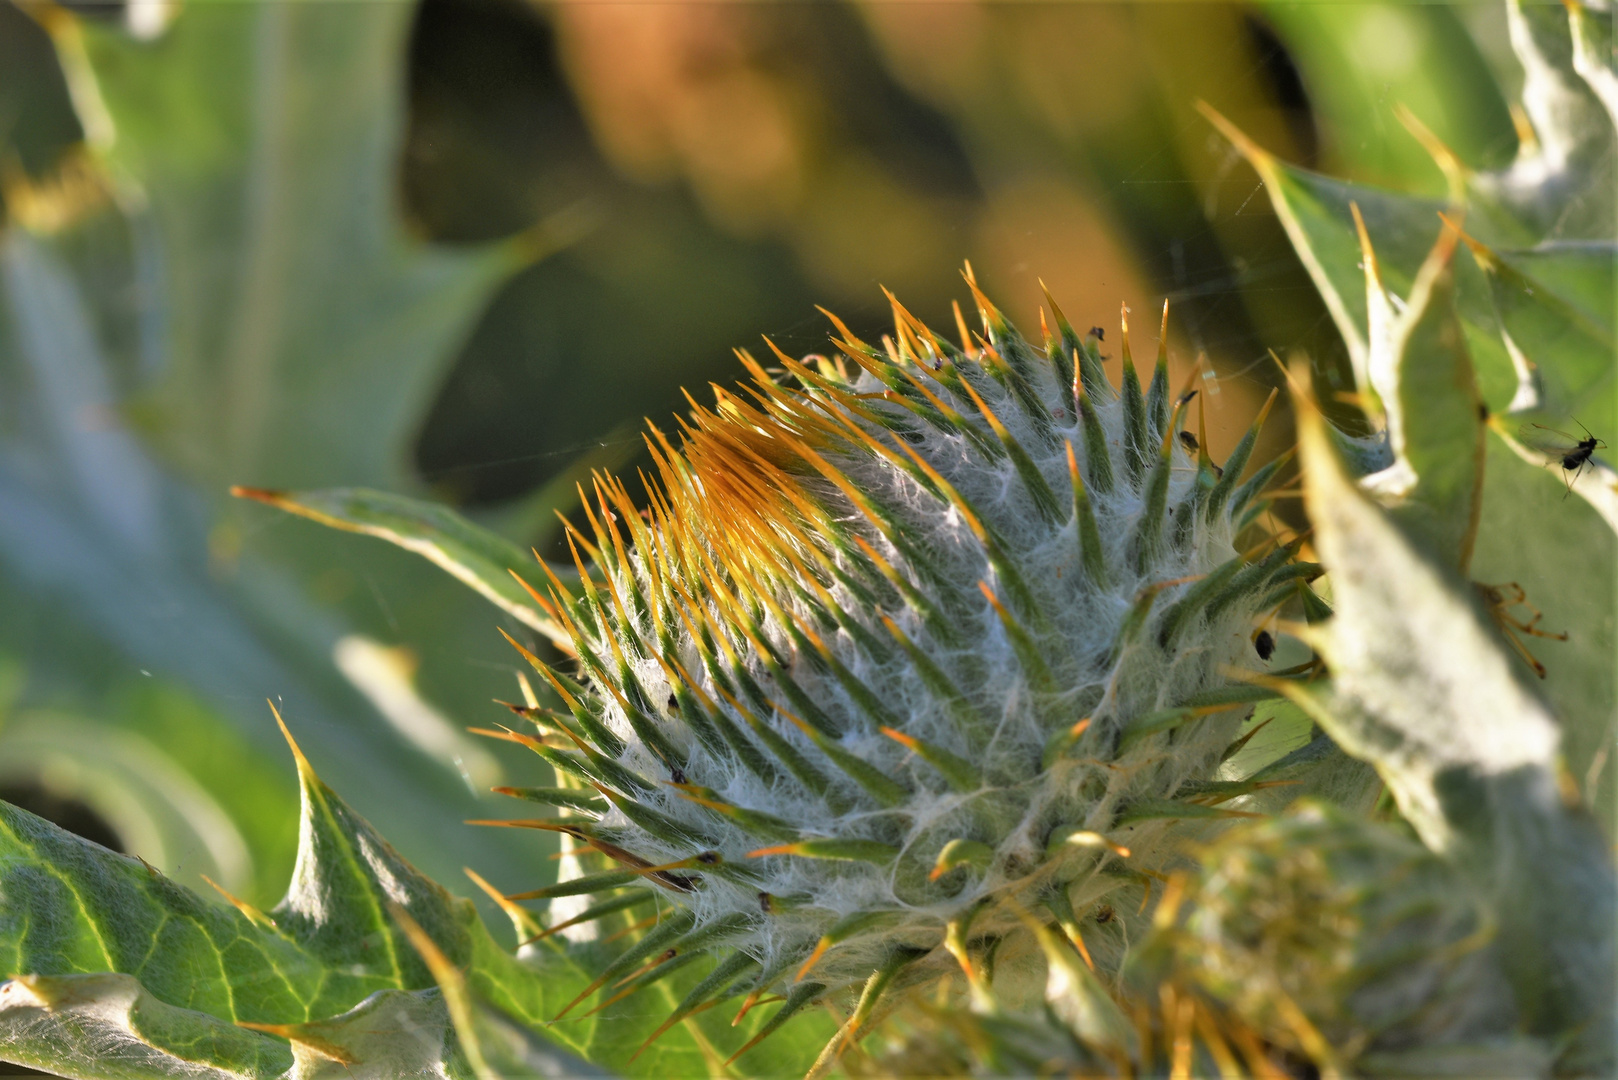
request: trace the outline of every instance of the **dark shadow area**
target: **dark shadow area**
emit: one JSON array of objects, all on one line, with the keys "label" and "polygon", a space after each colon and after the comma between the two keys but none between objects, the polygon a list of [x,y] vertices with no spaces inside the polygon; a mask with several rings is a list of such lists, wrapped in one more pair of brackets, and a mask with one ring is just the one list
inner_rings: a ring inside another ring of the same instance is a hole
[{"label": "dark shadow area", "polygon": [[[761,331],[796,353],[825,350],[828,325],[814,305],[838,306],[856,331],[878,337],[890,318],[874,277],[861,289],[855,310],[804,272],[800,226],[791,219],[755,229],[724,228],[680,178],[654,182],[629,178],[603,156],[570,84],[556,31],[530,7],[511,0],[424,0],[411,41],[410,119],[400,180],[408,215],[434,241],[479,242],[509,236],[560,210],[583,205],[596,223],[589,236],[508,281],[478,324],[434,400],[414,448],[417,472],[443,499],[468,507],[518,498],[587,455],[603,456],[629,475],[650,461],[638,451],[643,417],[670,428],[672,415],[686,410],[682,386],[703,399],[706,382],[732,383],[743,374],[732,349],[762,350]],[[964,149],[941,113],[908,95],[886,71],[856,16],[843,4],[806,4],[775,12],[756,32],[748,59],[761,67],[783,70],[815,105],[803,128],[823,142],[803,152],[876,161],[900,189],[968,209],[982,195]],[[960,289],[955,265],[944,264],[920,304],[948,311],[946,297]],[[614,431],[620,451],[601,444]]]},{"label": "dark shadow area", "polygon": [[[73,112],[66,85],[47,33],[33,20],[9,2],[0,3],[0,153],[30,176],[39,177],[55,165],[64,151],[78,143],[83,134]],[[4,225],[4,195],[0,192],[0,226]]]},{"label": "dark shadow area", "polygon": [[85,803],[53,793],[42,785],[26,781],[0,785],[0,801],[9,803],[49,821],[68,831],[121,854],[125,849],[122,841],[112,824]]},{"label": "dark shadow area", "polygon": [[1287,127],[1297,156],[1297,164],[1310,169],[1319,168],[1320,136],[1313,108],[1301,72],[1284,43],[1269,24],[1257,15],[1249,15],[1243,20],[1253,48],[1260,61],[1260,75]]}]

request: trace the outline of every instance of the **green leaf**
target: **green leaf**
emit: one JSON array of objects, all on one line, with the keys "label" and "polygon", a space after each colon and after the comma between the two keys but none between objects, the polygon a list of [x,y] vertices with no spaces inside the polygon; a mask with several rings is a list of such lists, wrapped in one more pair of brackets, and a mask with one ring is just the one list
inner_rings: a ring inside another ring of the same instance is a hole
[{"label": "green leaf", "polygon": [[339,482],[397,485],[404,478],[405,448],[445,365],[496,284],[547,246],[542,232],[505,245],[453,249],[431,246],[411,234],[397,213],[395,167],[405,120],[400,78],[414,8],[401,2],[339,7],[252,3],[196,6],[179,13],[157,43],[140,41],[114,27],[60,20],[55,37],[91,146],[140,198],[126,199],[146,264],[135,270],[163,305],[143,328],[164,349],[162,377],[141,406],[151,434],[195,476],[211,481],[304,487]]},{"label": "green leaf", "polygon": [[1600,100],[1614,126],[1618,128],[1618,56],[1614,49],[1614,27],[1609,13],[1595,9],[1585,0],[1568,5],[1569,25],[1573,48],[1572,65]]},{"label": "green leaf", "polygon": [[[1391,329],[1403,326],[1427,339],[1390,352],[1401,369],[1413,362],[1410,398],[1420,406],[1392,416],[1410,415],[1412,422],[1392,439],[1419,439],[1429,447],[1427,466],[1457,473],[1437,486],[1456,496],[1466,487],[1458,466],[1481,461],[1475,421],[1464,417],[1465,397],[1437,393],[1445,378],[1440,356],[1460,365],[1468,353],[1480,398],[1493,414],[1511,413],[1510,430],[1528,421],[1564,428],[1574,416],[1602,431],[1618,430],[1618,390],[1611,361],[1614,348],[1612,288],[1615,249],[1610,233],[1580,234],[1568,223],[1543,243],[1545,229],[1518,221],[1475,182],[1469,189],[1471,213],[1428,199],[1336,180],[1285,164],[1255,144],[1216,113],[1204,112],[1250,161],[1263,179],[1277,214],[1323,298],[1348,349],[1361,394],[1396,397],[1403,373],[1382,360]],[[1423,267],[1429,263],[1442,212],[1464,220],[1471,257],[1450,262],[1452,303],[1439,299],[1425,331],[1414,317]],[[1614,477],[1596,464],[1580,492],[1600,508],[1616,502]],[[1376,257],[1373,268],[1356,237],[1356,209]],[[1411,301],[1400,316],[1389,293]],[[1451,533],[1463,508],[1451,505]]]},{"label": "green leaf", "polygon": [[[1502,247],[1490,253],[1510,276],[1518,278],[1518,296],[1496,292],[1497,300],[1509,301],[1498,305],[1502,310],[1509,308],[1511,301],[1562,305],[1561,318],[1570,319],[1584,331],[1611,339],[1614,328],[1613,294],[1615,270],[1615,245],[1610,237],[1550,241],[1531,247]],[[1480,258],[1480,264],[1486,273],[1493,268]],[[1501,283],[1512,284],[1511,277],[1502,276]],[[1512,329],[1509,317],[1505,327]]]},{"label": "green leaf", "polygon": [[[549,587],[545,577],[534,569],[536,559],[500,536],[471,523],[446,506],[398,495],[365,489],[337,489],[309,492],[285,492],[236,487],[231,492],[313,520],[329,527],[376,537],[421,555],[524,624],[561,644],[570,640],[564,629],[549,617],[513,575],[517,575],[541,596]],[[555,568],[559,578],[577,578],[576,570]]]},{"label": "green leaf", "polygon": [[136,978],[125,974],[96,973],[53,976],[23,975],[0,985],[0,1052],[11,1061],[64,1076],[120,1080],[179,1075],[226,1078],[281,1076],[290,1070],[295,1056],[284,1041],[234,1025],[202,1011],[175,1007],[149,993]]},{"label": "green leaf", "polygon": [[[0,802],[0,978],[0,1056],[75,1077],[221,1075],[258,1077],[480,1075],[531,1068],[583,1076],[571,1054],[619,1069],[704,973],[698,964],[603,1013],[548,1024],[612,958],[604,945],[564,948],[552,937],[512,955],[493,940],[470,901],[453,896],[417,871],[322,782],[294,744],[302,794],[299,854],[285,899],[268,914],[232,897],[230,907],[204,901],[139,860],[115,854]],[[704,1014],[665,1034],[635,1060],[632,1075],[696,1075],[708,1072],[767,1022],[769,1009],[758,1009],[736,1029],[717,1014]],[[769,1072],[801,1072],[828,1033],[827,1023],[807,1023],[771,1040],[754,1058]]]},{"label": "green leaf", "polygon": [[1570,1040],[1564,1066],[1601,1074],[1611,1070],[1613,1049],[1614,926],[1618,897],[1606,841],[1587,811],[1564,797],[1558,782],[1560,738],[1556,721],[1542,700],[1525,684],[1467,583],[1431,555],[1349,479],[1334,454],[1320,413],[1304,400],[1299,408],[1307,503],[1321,559],[1331,576],[1335,614],[1315,642],[1332,669],[1331,689],[1293,694],[1347,752],[1375,764],[1406,818],[1430,848],[1452,860],[1495,905],[1502,958],[1526,1031]]},{"label": "green leaf", "polygon": [[[1616,786],[1607,756],[1618,737],[1618,668],[1613,663],[1618,637],[1612,614],[1618,602],[1618,514],[1603,515],[1588,501],[1567,497],[1558,465],[1552,469],[1520,459],[1502,439],[1490,439],[1481,524],[1472,569],[1473,579],[1491,586],[1518,585],[1523,601],[1497,613],[1550,635],[1566,635],[1566,641],[1540,637],[1524,631],[1510,630],[1547,673],[1540,686],[1562,724],[1563,750],[1568,767],[1600,821],[1612,823]],[[1530,671],[1528,663],[1514,661],[1523,673]],[[1589,469],[1581,482],[1593,483]]]},{"label": "green leaf", "polygon": [[1569,416],[1606,430],[1618,419],[1618,396],[1612,360],[1618,341],[1614,334],[1614,269],[1618,262],[1618,245],[1596,241],[1543,246],[1533,249],[1496,249],[1469,237],[1468,246],[1487,283],[1498,331],[1514,366],[1515,385],[1506,409],[1518,424],[1535,420],[1558,427],[1570,426]]},{"label": "green leaf", "polygon": [[1371,333],[1367,358],[1369,382],[1383,411],[1393,462],[1387,470],[1364,478],[1361,485],[1390,507],[1403,526],[1448,563],[1463,570],[1469,563],[1481,507],[1485,431],[1482,405],[1462,327],[1454,309],[1454,289],[1450,265],[1460,235],[1447,228],[1419,269],[1403,310],[1397,310],[1380,283],[1375,256],[1363,236]]},{"label": "green leaf", "polygon": [[[431,987],[433,977],[384,909],[389,900],[414,913],[456,956],[467,957],[483,930],[469,901],[455,899],[415,871],[317,779],[299,753],[304,805],[298,863],[286,899],[269,915],[237,900],[235,908],[207,903],[138,860],[111,853],[0,802],[0,975],[31,977],[2,991],[13,1009],[0,1014],[0,1043],[6,1054],[61,1069],[86,1048],[100,1056],[134,1040],[145,1063],[130,1075],[174,1075],[195,1059],[252,1076],[279,1076],[292,1061],[284,1043],[230,1027],[243,1022],[277,1029],[314,1024],[344,1026],[340,1014],[362,1006],[373,1028],[399,1009],[374,993]],[[328,1032],[301,1041],[304,1050],[336,1042]],[[39,1001],[74,1003],[77,1009],[38,1012]]]},{"label": "green leaf", "polygon": [[1284,42],[1308,89],[1310,112],[1320,131],[1320,147],[1326,169],[1359,180],[1374,180],[1436,195],[1444,193],[1445,179],[1427,151],[1404,131],[1394,115],[1401,105],[1425,121],[1464,161],[1496,160],[1514,145],[1515,135],[1504,93],[1455,6],[1390,2],[1323,4],[1266,0],[1258,5],[1263,17]]},{"label": "green leaf", "polygon": [[[252,1075],[276,1075],[290,1065],[290,1053],[273,1039],[253,1037],[224,1040],[220,1031],[238,1021],[305,1022],[317,997],[335,1013],[387,984],[374,976],[337,973],[337,985],[323,992],[324,971],[288,938],[254,924],[244,913],[204,903],[138,861],[104,851],[4,803],[0,808],[0,974],[44,978],[0,986],[0,1043],[6,1057],[77,1075],[96,1075],[81,1069],[125,1043],[137,1044],[129,1075],[171,1075],[205,1043],[215,1055],[209,1063]],[[245,980],[256,984],[250,996],[234,992]],[[78,1010],[40,1009],[40,1005],[78,1004]],[[149,1029],[137,1023],[144,1014],[159,1018]]]},{"label": "green leaf", "polygon": [[1221,765],[1216,777],[1219,782],[1252,785],[1255,789],[1227,805],[1232,808],[1272,815],[1280,813],[1297,800],[1307,796],[1324,800],[1354,812],[1369,812],[1381,788],[1373,770],[1363,762],[1347,756],[1329,737],[1320,734],[1312,718],[1289,699],[1261,703],[1243,724],[1237,740],[1246,739]]},{"label": "green leaf", "polygon": [[[1614,186],[1614,121],[1611,111],[1610,58],[1603,63],[1575,48],[1573,28],[1576,23],[1588,24],[1588,15],[1578,11],[1583,3],[1557,6],[1510,0],[1507,7],[1513,48],[1523,68],[1522,107],[1540,146],[1526,148],[1512,167],[1497,175],[1482,177],[1478,188],[1534,233],[1533,238],[1613,237],[1618,225],[1618,198]],[[1593,76],[1606,90],[1607,110],[1588,80]],[[1610,19],[1609,13],[1600,13],[1597,19]]]},{"label": "green leaf", "polygon": [[1294,705],[1283,698],[1258,704],[1251,716],[1244,720],[1236,738],[1243,741],[1238,750],[1223,762],[1217,774],[1217,779],[1233,781],[1252,777],[1309,743],[1314,723]]},{"label": "green leaf", "polygon": [[1437,214],[1446,208],[1440,200],[1418,198],[1342,181],[1288,165],[1258,145],[1216,111],[1204,106],[1203,114],[1242,153],[1260,177],[1278,218],[1326,305],[1348,349],[1359,388],[1370,386],[1367,290],[1351,205],[1357,207],[1374,244],[1385,284],[1402,293],[1424,260],[1441,226]]}]

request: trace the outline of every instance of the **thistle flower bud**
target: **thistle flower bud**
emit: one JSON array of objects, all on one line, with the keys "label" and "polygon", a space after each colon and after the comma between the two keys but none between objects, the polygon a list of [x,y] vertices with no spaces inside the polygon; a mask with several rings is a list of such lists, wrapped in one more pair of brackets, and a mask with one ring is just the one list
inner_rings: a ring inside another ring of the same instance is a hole
[{"label": "thistle flower bud", "polygon": [[[1245,556],[1232,546],[1268,474],[1240,482],[1263,415],[1220,470],[1209,459],[1203,434],[1181,440],[1189,397],[1171,400],[1164,347],[1143,393],[1124,338],[1121,388],[1107,381],[1095,333],[1080,339],[1051,301],[1059,333],[1035,348],[980,293],[967,270],[984,328],[955,348],[894,302],[895,332],[878,347],[859,340],[833,316],[841,359],[808,364],[776,351],[783,382],[741,352],[753,382],[694,409],[674,440],[654,428],[648,440],[658,471],[644,516],[619,480],[598,476],[588,529],[570,533],[582,587],[553,582],[551,609],[570,634],[582,682],[532,659],[568,711],[533,715],[548,735],[535,746],[600,798],[576,800],[563,829],[621,864],[598,885],[644,884],[662,890],[679,911],[613,964],[596,985],[633,971],[632,991],[708,950],[727,954],[669,1021],[725,996],[781,991],[786,1002],[763,1032],[825,995],[859,996],[847,1033],[853,1035],[892,991],[961,967],[977,982],[995,955],[1001,980],[1039,953],[1024,927],[1030,909],[1053,914],[1084,949],[1074,918],[1124,889],[1139,897],[1175,850],[1177,825],[1205,826],[1228,793],[1210,780],[1233,739],[1245,704],[1269,694],[1226,673],[1251,661],[1252,618],[1285,575],[1292,548],[1271,543]],[[1098,961],[1116,965],[1123,938],[1098,934]]]}]

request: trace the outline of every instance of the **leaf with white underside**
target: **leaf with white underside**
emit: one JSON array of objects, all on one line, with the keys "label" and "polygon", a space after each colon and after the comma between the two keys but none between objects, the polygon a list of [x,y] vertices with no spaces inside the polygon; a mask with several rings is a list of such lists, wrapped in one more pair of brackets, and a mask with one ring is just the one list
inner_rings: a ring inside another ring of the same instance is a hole
[{"label": "leaf with white underside", "polygon": [[[1613,128],[1571,63],[1567,11],[1513,4],[1512,17],[1522,32],[1513,42],[1529,73],[1523,103],[1540,136],[1539,145],[1525,145],[1516,165],[1500,173],[1472,172],[1405,115],[1414,135],[1425,139],[1452,178],[1451,204],[1325,177],[1287,164],[1265,151],[1211,108],[1203,111],[1259,172],[1277,215],[1326,303],[1351,357],[1358,389],[1376,413],[1375,396],[1389,394],[1389,382],[1375,371],[1378,331],[1396,319],[1386,292],[1417,305],[1421,270],[1443,214],[1464,228],[1471,257],[1452,260],[1454,319],[1476,371],[1478,394],[1498,420],[1496,428],[1515,449],[1522,445],[1511,436],[1529,422],[1575,431],[1580,420],[1601,437],[1618,429],[1618,381],[1615,377],[1613,279],[1618,256],[1612,229],[1617,199],[1609,177],[1614,157]],[[1618,475],[1596,456],[1577,478],[1573,488],[1618,527]],[[1559,460],[1518,451],[1546,468],[1547,481],[1564,479]],[[1355,231],[1360,217],[1377,256],[1369,266]],[[1416,424],[1427,425],[1426,408],[1443,400],[1427,392]],[[1364,279],[1372,270],[1379,279],[1366,288]],[[1570,7],[1576,27],[1582,22],[1578,9]]]},{"label": "leaf with white underside", "polygon": [[1431,555],[1347,476],[1330,445],[1323,419],[1307,400],[1299,400],[1300,436],[1308,507],[1322,563],[1331,575],[1335,613],[1315,642],[1332,670],[1331,688],[1298,698],[1345,750],[1374,764],[1425,844],[1454,861],[1495,907],[1499,924],[1497,942],[1528,1032],[1570,1041],[1563,1065],[1605,1074],[1613,1063],[1615,882],[1606,844],[1594,820],[1559,782],[1560,735],[1555,719],[1507,655],[1468,583]]},{"label": "leaf with white underside", "polygon": [[[330,527],[380,538],[424,557],[532,629],[557,642],[567,643],[566,633],[540,607],[513,575],[519,575],[531,588],[542,593],[549,587],[534,558],[497,534],[477,526],[445,506],[385,492],[363,489],[333,489],[304,492],[285,492],[235,486],[231,492],[301,516]],[[574,570],[558,568],[555,572],[564,580],[577,574]]]}]

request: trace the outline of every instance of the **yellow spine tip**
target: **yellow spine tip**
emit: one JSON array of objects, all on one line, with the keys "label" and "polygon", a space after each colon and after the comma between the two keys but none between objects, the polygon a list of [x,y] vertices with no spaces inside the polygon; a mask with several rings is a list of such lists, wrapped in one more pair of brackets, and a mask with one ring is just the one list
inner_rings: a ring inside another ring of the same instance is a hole
[{"label": "yellow spine tip", "polygon": [[294,756],[296,765],[300,775],[308,779],[315,779],[314,770],[296,742],[276,705],[273,700],[266,699],[279,728]]}]

